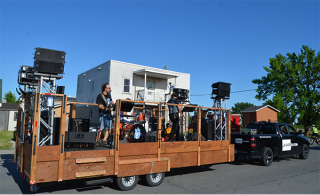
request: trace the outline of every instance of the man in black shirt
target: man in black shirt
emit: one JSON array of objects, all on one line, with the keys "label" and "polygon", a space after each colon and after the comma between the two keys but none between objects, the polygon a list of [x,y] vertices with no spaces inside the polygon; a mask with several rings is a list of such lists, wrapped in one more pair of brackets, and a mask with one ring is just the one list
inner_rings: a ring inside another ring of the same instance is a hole
[{"label": "man in black shirt", "polygon": [[[109,84],[107,83],[106,83],[102,85],[102,93],[97,96],[96,101],[99,107],[99,129],[97,133],[96,141],[98,142],[99,141],[101,134],[103,130],[106,130],[105,135],[103,139],[102,144],[105,145],[107,144],[107,141],[106,141],[109,135],[110,133],[111,135],[112,123],[112,112],[111,114],[112,106],[114,106],[115,105],[111,97],[111,89]],[[98,143],[96,144],[99,145]]]},{"label": "man in black shirt", "polygon": [[[172,123],[171,133],[170,134],[168,142],[169,141],[174,141],[173,138],[173,137],[176,133],[176,141],[179,141],[179,124],[180,120],[179,117],[179,113],[182,117],[181,109],[180,106],[177,106],[169,105],[169,117]],[[177,98],[177,94],[174,92],[171,97],[171,99],[167,102],[170,103],[175,104],[179,104],[179,100]]]}]

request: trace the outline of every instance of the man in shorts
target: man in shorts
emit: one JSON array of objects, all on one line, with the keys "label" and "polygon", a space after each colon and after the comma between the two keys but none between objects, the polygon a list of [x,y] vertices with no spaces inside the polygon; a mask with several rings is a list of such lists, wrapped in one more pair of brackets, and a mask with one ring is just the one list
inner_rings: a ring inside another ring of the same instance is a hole
[{"label": "man in shorts", "polygon": [[115,104],[112,100],[111,93],[111,89],[110,84],[106,83],[102,85],[102,93],[99,94],[96,99],[96,103],[98,104],[99,108],[99,129],[97,133],[96,142],[97,140],[96,146],[97,146],[101,145],[98,142],[101,136],[102,131],[106,129],[105,135],[102,142],[103,146],[108,144],[107,139],[111,133],[112,125],[112,108]]}]

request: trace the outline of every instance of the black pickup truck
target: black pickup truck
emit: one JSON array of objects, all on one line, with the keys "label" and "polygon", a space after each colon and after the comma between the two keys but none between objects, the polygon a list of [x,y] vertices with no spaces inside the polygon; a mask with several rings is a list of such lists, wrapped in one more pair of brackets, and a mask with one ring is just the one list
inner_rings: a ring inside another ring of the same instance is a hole
[{"label": "black pickup truck", "polygon": [[235,160],[239,157],[245,157],[255,159],[259,159],[262,165],[269,166],[272,162],[274,157],[286,156],[297,155],[302,159],[307,159],[309,154],[309,142],[307,137],[303,136],[301,132],[297,132],[296,129],[289,124],[281,123],[263,123],[256,126],[256,129],[243,129],[241,133],[231,133],[231,143],[235,145]]}]

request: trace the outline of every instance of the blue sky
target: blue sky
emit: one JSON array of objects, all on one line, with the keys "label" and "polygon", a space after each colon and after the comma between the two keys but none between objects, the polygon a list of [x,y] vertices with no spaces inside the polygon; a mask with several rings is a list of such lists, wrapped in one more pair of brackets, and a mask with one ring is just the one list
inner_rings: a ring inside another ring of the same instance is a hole
[{"label": "blue sky", "polygon": [[[109,0],[89,1],[29,1],[0,0],[0,79],[3,79],[3,95],[10,90],[14,92],[18,85],[17,81],[19,66],[24,65],[33,66],[33,55],[35,47],[40,47],[66,51],[65,76],[56,84],[66,86],[65,93],[69,96],[76,97],[77,75],[110,59],[159,68],[167,66],[169,70],[191,74],[191,82],[190,91],[191,95],[211,94],[211,84],[219,81],[231,83],[231,92],[256,89],[257,85],[253,84],[252,80],[267,75],[262,66],[269,66],[269,59],[280,53],[284,55],[293,52],[299,53],[303,45],[307,45],[318,52],[320,42],[319,21],[320,5],[319,1],[289,1],[261,1],[257,0],[237,1],[212,1],[208,0],[186,1],[180,0],[153,1],[149,0],[129,1],[113,1]],[[248,91],[239,93],[231,93],[231,97],[227,102],[227,108],[231,108],[236,102],[249,102],[259,106],[264,102],[255,100],[256,91]],[[209,107],[213,106],[213,102],[209,95],[202,96],[191,96],[191,103]]]}]

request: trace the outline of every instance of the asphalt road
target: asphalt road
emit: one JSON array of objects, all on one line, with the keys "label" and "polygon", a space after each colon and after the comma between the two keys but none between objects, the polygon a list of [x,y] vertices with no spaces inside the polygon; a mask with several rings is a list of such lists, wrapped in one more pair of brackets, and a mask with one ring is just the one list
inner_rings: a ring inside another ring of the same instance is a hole
[{"label": "asphalt road", "polygon": [[[133,190],[129,191],[119,191],[113,183],[110,183],[88,187],[85,187],[81,181],[67,181],[64,183],[56,183],[53,185],[40,188],[36,193],[53,194],[194,194],[211,194],[215,193],[220,194],[298,194],[320,194],[320,146],[314,144],[310,149],[310,157],[306,160],[302,160],[297,158],[281,159],[275,159],[272,165],[268,167],[261,166],[257,163],[241,158],[237,161],[232,163],[224,163],[207,166],[193,167],[174,169],[167,173],[163,183],[157,187],[149,187],[141,180]],[[13,161],[13,150],[9,151],[0,151],[0,194],[25,194],[30,193],[28,184],[21,174],[16,171],[16,166]]]}]

